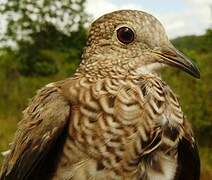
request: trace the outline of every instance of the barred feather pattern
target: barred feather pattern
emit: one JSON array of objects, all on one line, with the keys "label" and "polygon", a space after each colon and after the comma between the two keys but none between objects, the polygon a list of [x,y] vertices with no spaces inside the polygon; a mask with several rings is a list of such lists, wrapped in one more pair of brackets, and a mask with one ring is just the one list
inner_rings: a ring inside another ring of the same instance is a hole
[{"label": "barred feather pattern", "polygon": [[173,179],[176,169],[177,154],[176,149],[179,140],[184,134],[184,118],[178,100],[169,87],[160,79],[153,75],[137,76],[133,75],[124,80],[120,78],[106,78],[96,81],[91,81],[87,78],[73,79],[71,78],[58,85],[66,98],[70,98],[71,106],[71,114],[69,128],[69,136],[66,141],[63,151],[63,155],[58,166],[58,170],[55,174],[55,179],[62,179],[61,174],[68,179],[104,179],[149,179],[152,175],[158,179]]}]

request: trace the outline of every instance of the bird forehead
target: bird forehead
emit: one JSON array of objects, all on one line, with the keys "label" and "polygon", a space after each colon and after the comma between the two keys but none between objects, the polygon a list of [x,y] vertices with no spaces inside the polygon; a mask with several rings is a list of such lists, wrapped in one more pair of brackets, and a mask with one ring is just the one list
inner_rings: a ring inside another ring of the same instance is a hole
[{"label": "bird forehead", "polygon": [[94,23],[95,24],[103,23],[112,22],[115,24],[121,22],[126,22],[124,21],[135,23],[133,24],[140,23],[138,24],[143,23],[151,23],[158,24],[159,22],[155,17],[147,13],[142,11],[132,10],[122,10],[118,11],[115,11],[104,15],[97,19]]},{"label": "bird forehead", "polygon": [[118,11],[115,11],[111,13],[106,14],[102,16],[92,23],[89,34],[91,39],[94,38],[109,38],[114,31],[118,26],[123,25],[129,26],[135,30],[142,35],[149,36],[155,34],[163,34],[164,32],[163,26],[161,24],[155,17],[147,13],[142,11],[132,10],[122,10]]}]

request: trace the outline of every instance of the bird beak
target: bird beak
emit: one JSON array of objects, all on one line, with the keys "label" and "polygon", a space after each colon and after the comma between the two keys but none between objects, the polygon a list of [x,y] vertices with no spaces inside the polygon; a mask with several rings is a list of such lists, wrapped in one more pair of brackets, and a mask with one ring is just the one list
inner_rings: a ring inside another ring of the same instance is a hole
[{"label": "bird beak", "polygon": [[177,48],[172,47],[170,48],[162,48],[162,49],[158,51],[154,51],[156,54],[160,56],[160,62],[161,62],[168,65],[176,67],[199,79],[200,77],[200,72],[196,64],[190,59],[176,49]]}]

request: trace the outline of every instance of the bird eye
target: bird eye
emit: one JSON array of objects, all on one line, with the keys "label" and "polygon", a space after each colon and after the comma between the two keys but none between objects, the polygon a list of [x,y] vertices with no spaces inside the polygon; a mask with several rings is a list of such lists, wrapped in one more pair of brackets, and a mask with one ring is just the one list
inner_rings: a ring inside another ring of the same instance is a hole
[{"label": "bird eye", "polygon": [[117,30],[117,37],[119,41],[125,44],[129,44],[129,43],[133,42],[134,38],[134,34],[133,30],[127,27],[122,27],[118,29]]}]

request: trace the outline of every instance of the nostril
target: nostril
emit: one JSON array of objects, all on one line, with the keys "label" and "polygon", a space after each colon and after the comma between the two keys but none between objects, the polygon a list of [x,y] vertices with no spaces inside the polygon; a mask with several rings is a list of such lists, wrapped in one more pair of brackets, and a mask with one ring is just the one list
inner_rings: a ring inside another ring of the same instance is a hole
[{"label": "nostril", "polygon": [[177,54],[172,51],[164,50],[161,52],[165,55],[172,56],[173,57],[177,57]]}]

